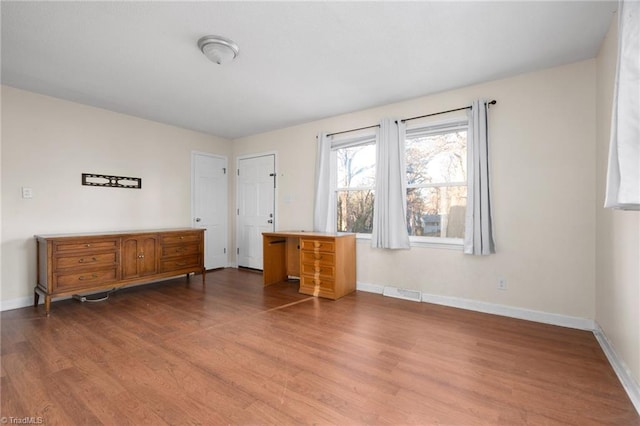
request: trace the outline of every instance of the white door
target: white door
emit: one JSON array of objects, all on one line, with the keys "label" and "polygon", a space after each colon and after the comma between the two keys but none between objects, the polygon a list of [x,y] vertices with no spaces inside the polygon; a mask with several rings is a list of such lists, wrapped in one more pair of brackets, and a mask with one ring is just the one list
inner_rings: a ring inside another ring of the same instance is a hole
[{"label": "white door", "polygon": [[192,180],[193,184],[192,195],[192,214],[193,226],[199,228],[205,228],[205,269],[213,269],[227,266],[227,258],[228,222],[227,218],[228,204],[227,177],[227,159],[209,154],[193,152],[192,157]]},{"label": "white door", "polygon": [[275,199],[275,154],[270,154],[249,158],[239,159],[237,173],[237,256],[238,266],[259,269],[263,269],[262,233],[274,231]]}]

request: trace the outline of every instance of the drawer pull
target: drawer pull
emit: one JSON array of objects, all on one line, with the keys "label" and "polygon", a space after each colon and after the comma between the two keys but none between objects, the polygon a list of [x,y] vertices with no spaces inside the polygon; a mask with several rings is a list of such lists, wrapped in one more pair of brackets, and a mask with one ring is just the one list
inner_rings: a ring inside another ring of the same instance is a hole
[{"label": "drawer pull", "polygon": [[89,248],[90,246],[91,248],[91,244],[85,244],[85,247]]},{"label": "drawer pull", "polygon": [[186,263],[184,262],[176,262],[176,265],[179,266],[186,266]]},{"label": "drawer pull", "polygon": [[80,281],[94,279],[98,277],[98,275],[94,273],[89,277],[85,276],[81,276],[78,278]]},{"label": "drawer pull", "polygon": [[[79,263],[85,263],[88,261],[85,258],[80,258],[79,261]],[[96,262],[97,260],[97,258],[96,257],[92,257],[89,261],[92,262]]]}]

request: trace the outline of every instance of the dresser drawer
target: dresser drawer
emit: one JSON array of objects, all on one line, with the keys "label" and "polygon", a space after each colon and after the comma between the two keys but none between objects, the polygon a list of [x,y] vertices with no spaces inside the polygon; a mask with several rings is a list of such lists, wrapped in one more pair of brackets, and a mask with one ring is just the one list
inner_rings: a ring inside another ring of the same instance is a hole
[{"label": "dresser drawer", "polygon": [[58,289],[91,287],[93,285],[97,285],[116,281],[119,279],[118,274],[118,267],[113,267],[115,268],[71,273],[65,274],[56,274],[54,286]]},{"label": "dresser drawer", "polygon": [[54,243],[54,249],[58,252],[85,251],[108,250],[116,250],[119,246],[119,239],[101,239],[99,240],[91,240],[62,242],[62,241]]},{"label": "dresser drawer", "polygon": [[201,232],[186,232],[186,233],[167,235],[161,236],[161,245],[171,245],[187,243],[193,243],[201,241]]},{"label": "dresser drawer", "polygon": [[301,239],[301,250],[306,250],[328,252],[335,252],[335,242],[331,240],[332,241],[326,240],[315,240]]},{"label": "dresser drawer", "polygon": [[317,276],[328,278],[334,278],[335,274],[335,269],[333,265],[312,264],[308,263],[303,263],[301,266],[302,271],[300,272],[304,275]]},{"label": "dresser drawer", "polygon": [[101,253],[60,256],[55,258],[55,270],[70,268],[84,267],[93,269],[97,266],[105,266],[118,264],[118,259],[117,252],[111,252]]},{"label": "dresser drawer", "polygon": [[190,256],[185,256],[173,258],[164,259],[160,261],[160,272],[169,272],[186,268],[194,267],[198,267],[200,264],[200,255],[192,255]]},{"label": "dresser drawer", "polygon": [[185,245],[163,246],[162,249],[161,256],[164,257],[186,256],[200,253],[200,246],[197,244],[183,244]]},{"label": "dresser drawer", "polygon": [[301,263],[303,264],[308,263],[312,264],[335,265],[335,254],[331,253],[315,252],[311,251],[301,251]]}]

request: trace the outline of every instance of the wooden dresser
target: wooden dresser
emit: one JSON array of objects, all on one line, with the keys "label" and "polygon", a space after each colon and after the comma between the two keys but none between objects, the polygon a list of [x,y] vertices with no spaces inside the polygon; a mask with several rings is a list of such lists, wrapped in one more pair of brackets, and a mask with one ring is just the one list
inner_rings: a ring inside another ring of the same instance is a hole
[{"label": "wooden dresser", "polygon": [[300,277],[300,293],[332,299],[337,299],[356,290],[355,255],[355,234],[334,234],[307,232],[274,232],[272,233],[263,233],[263,280],[265,286],[284,281],[291,277]]},{"label": "wooden dresser", "polygon": [[40,293],[45,296],[45,312],[49,315],[52,298],[122,287],[127,285],[144,283],[183,274],[201,273],[205,283],[204,252],[204,229],[182,228],[172,229],[107,233],[44,235],[36,235],[37,253],[37,284],[34,290],[34,306],[38,305]]}]

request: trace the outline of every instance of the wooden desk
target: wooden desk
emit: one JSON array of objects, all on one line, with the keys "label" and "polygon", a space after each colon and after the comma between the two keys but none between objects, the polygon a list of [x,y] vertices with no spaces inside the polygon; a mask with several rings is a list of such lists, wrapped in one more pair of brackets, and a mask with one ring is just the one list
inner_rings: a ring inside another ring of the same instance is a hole
[{"label": "wooden desk", "polygon": [[263,234],[263,281],[265,286],[284,281],[291,277],[300,277],[300,293],[332,299],[337,299],[356,290],[355,255],[355,234],[337,234],[306,232],[271,232]]}]

